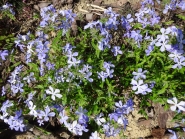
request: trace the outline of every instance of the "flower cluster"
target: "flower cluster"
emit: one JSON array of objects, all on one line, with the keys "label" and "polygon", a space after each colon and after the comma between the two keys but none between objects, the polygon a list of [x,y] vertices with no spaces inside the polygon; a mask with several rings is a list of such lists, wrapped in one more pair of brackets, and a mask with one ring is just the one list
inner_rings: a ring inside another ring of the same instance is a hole
[{"label": "flower cluster", "polygon": [[170,3],[165,5],[165,9],[163,10],[163,14],[167,14],[169,10],[173,10],[172,11],[177,9],[178,8],[182,8],[180,9],[185,10],[185,2],[183,0],[177,1],[179,0],[171,0],[171,2]]},{"label": "flower cluster", "polygon": [[102,81],[106,81],[104,80],[109,77],[110,78],[112,78],[114,76],[112,75],[114,71],[113,69],[110,69],[116,67],[112,64],[110,63],[112,62],[104,62],[103,65],[104,70],[105,68],[105,73],[104,71],[98,72],[97,72],[99,80],[100,79],[102,79]]},{"label": "flower cluster", "polygon": [[[126,117],[132,110],[133,112],[133,104],[134,106],[132,99],[130,99],[125,103],[127,104],[124,104],[120,101],[115,103],[116,108],[115,108],[114,112],[109,114],[109,119],[114,121],[120,125],[124,127],[125,130],[128,123],[128,119],[127,121]],[[104,130],[106,136],[108,137],[112,136],[116,136],[120,131],[122,129],[117,128],[116,130],[115,128],[110,122],[106,122],[105,118],[103,117],[104,115],[105,114],[101,113],[99,114],[95,117],[95,121],[100,127],[100,125],[103,126],[103,130]]]},{"label": "flower cluster", "polygon": [[135,94],[141,94],[145,95],[150,92],[152,92],[152,90],[150,90],[154,87],[152,86],[153,87],[149,87],[149,85],[143,82],[143,79],[146,79],[146,77],[145,73],[148,71],[144,70],[143,72],[141,67],[140,69],[139,67],[138,72],[134,72],[132,73],[134,76],[131,82],[132,86],[133,84],[132,90],[136,91]]}]

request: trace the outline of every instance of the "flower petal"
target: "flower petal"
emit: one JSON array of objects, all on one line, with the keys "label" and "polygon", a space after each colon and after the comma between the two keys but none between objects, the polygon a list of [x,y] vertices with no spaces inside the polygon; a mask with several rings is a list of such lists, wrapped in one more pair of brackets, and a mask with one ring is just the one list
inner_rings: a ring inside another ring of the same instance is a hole
[{"label": "flower petal", "polygon": [[176,111],[176,105],[172,106],[169,108],[173,111]]}]

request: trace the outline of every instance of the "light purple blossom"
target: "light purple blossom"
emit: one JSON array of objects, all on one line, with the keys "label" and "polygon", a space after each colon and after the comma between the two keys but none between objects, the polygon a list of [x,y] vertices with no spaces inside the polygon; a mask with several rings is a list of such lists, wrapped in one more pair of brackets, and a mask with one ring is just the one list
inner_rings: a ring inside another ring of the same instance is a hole
[{"label": "light purple blossom", "polygon": [[84,127],[79,124],[78,123],[77,121],[73,121],[73,123],[68,123],[67,126],[68,130],[77,135],[82,135],[84,130],[86,132],[89,130],[84,129]]},{"label": "light purple blossom", "polygon": [[142,68],[138,68],[138,72],[133,72],[132,75],[134,75],[134,79],[136,80],[141,79],[146,79],[146,75],[144,74],[148,71],[146,70],[143,71]]},{"label": "light purple blossom", "polygon": [[139,80],[137,81],[133,79],[132,78],[131,84],[133,85],[132,90],[136,91],[135,94],[141,94],[145,95],[147,91],[148,92],[149,92],[153,91],[149,88],[148,89],[148,85],[143,83],[143,80]]},{"label": "light purple blossom", "polygon": [[59,118],[60,116],[59,121],[62,125],[63,124],[63,122],[66,127],[67,125],[68,116],[66,116],[65,111],[66,110],[62,110],[59,114]]},{"label": "light purple blossom", "polygon": [[0,56],[2,60],[6,60],[5,57],[8,56],[8,50],[0,50]]},{"label": "light purple blossom", "polygon": [[128,120],[122,115],[118,118],[117,123],[123,125],[124,125],[124,129],[126,129],[126,127],[128,124]]},{"label": "light purple blossom", "polygon": [[176,64],[171,67],[175,69],[176,68],[181,69],[183,65],[184,67],[185,65],[185,57],[181,57],[181,58],[177,60],[179,61],[174,61]]},{"label": "light purple blossom", "polygon": [[120,50],[120,46],[114,46],[111,50],[114,54],[114,56],[117,56],[118,54],[122,54],[124,53]]},{"label": "light purple blossom", "polygon": [[90,137],[88,138],[91,139],[101,139],[98,135],[97,131],[93,132],[92,132]]},{"label": "light purple blossom", "polygon": [[178,104],[178,101],[176,97],[171,98],[173,99],[168,99],[167,102],[172,105],[170,108],[172,111],[176,111],[177,108],[182,111],[185,111],[185,101],[180,101]]},{"label": "light purple blossom", "polygon": [[52,100],[56,101],[55,100],[55,97],[60,98],[63,96],[60,94],[60,90],[59,89],[55,89],[55,91],[53,87],[49,86],[49,89],[45,90],[47,94],[51,95]]},{"label": "light purple blossom", "polygon": [[172,53],[168,55],[170,58],[171,59],[175,62],[178,62],[180,58],[184,57],[182,56],[184,53],[184,51],[183,50],[179,50],[175,49],[170,52]]},{"label": "light purple blossom", "polygon": [[95,122],[99,125],[101,125],[106,122],[105,118],[101,118],[105,115],[102,113],[100,113],[100,114],[96,116],[94,120],[95,120]]},{"label": "light purple blossom", "polygon": [[167,41],[169,38],[168,34],[169,34],[171,30],[169,29],[162,28],[161,27],[160,32],[163,34],[157,35],[158,42],[163,41],[164,43],[166,39]]},{"label": "light purple blossom", "polygon": [[163,52],[166,50],[169,51],[172,47],[172,46],[168,44],[168,40],[165,40],[161,42],[159,41],[154,45],[159,46],[160,46],[160,51]]},{"label": "light purple blossom", "polygon": [[55,113],[54,112],[50,112],[50,108],[47,106],[46,106],[44,111],[40,110],[39,109],[37,116],[38,114],[39,119],[43,120],[42,119],[45,121],[49,121],[49,117],[54,117],[55,115]]},{"label": "light purple blossom", "polygon": [[107,137],[114,136],[114,137],[118,134],[120,133],[120,129],[116,129],[108,123],[107,123],[103,125],[103,127],[105,134]]},{"label": "light purple blossom", "polygon": [[173,134],[173,136],[169,136],[171,137],[168,139],[178,139],[177,135],[176,135],[175,131],[168,129],[169,132]]},{"label": "light purple blossom", "polygon": [[32,82],[32,81],[36,81],[36,79],[34,77],[34,73],[32,72],[31,71],[30,75],[27,76],[22,79],[25,80],[26,80],[28,84]]},{"label": "light purple blossom", "polygon": [[38,114],[36,110],[35,111],[36,105],[34,105],[32,101],[29,101],[28,104],[28,106],[30,110],[29,114],[35,116],[33,117],[37,117],[37,113]]}]

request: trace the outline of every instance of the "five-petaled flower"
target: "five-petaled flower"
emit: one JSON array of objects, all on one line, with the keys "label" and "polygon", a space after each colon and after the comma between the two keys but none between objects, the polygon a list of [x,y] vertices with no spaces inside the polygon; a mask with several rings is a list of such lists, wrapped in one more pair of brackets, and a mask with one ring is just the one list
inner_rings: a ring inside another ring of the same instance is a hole
[{"label": "five-petaled flower", "polygon": [[180,102],[179,104],[176,97],[171,98],[173,99],[168,99],[167,101],[168,103],[174,105],[169,108],[173,111],[176,111],[177,108],[182,111],[185,111],[185,101],[180,101]]},{"label": "five-petaled flower", "polygon": [[55,97],[61,98],[62,96],[60,93],[59,95],[60,91],[59,89],[58,89],[53,90],[55,89],[50,86],[49,87],[50,88],[46,90],[47,95],[48,94],[49,94],[53,95],[51,96],[52,100],[55,100]]}]

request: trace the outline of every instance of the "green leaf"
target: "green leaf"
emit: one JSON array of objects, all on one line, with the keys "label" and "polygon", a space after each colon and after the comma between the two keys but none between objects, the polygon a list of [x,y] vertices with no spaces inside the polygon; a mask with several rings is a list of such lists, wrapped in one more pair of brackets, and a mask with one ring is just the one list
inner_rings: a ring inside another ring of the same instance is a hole
[{"label": "green leaf", "polygon": [[168,83],[166,83],[163,87],[162,89],[157,92],[158,95],[163,94],[165,93],[168,87]]},{"label": "green leaf", "polygon": [[166,22],[165,21],[165,25],[173,25],[171,24],[175,21],[171,20]]},{"label": "green leaf", "polygon": [[179,14],[175,16],[177,16],[177,17],[183,20],[185,20],[185,15]]}]

